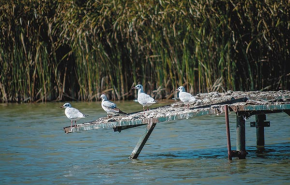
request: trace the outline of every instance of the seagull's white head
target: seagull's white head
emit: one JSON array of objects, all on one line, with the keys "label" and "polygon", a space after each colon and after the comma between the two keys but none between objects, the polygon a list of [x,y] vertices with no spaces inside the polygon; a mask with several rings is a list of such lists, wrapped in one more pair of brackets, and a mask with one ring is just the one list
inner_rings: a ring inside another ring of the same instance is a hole
[{"label": "seagull's white head", "polygon": [[72,107],[70,103],[66,103],[60,108],[65,108]]},{"label": "seagull's white head", "polygon": [[143,86],[140,84],[139,84],[135,86],[134,89],[139,89],[137,90],[141,89],[142,92],[143,90]]},{"label": "seagull's white head", "polygon": [[105,94],[102,94],[101,97],[103,100],[107,100],[107,98]]},{"label": "seagull's white head", "polygon": [[176,90],[181,92],[185,92],[185,88],[182,86],[181,86],[177,89]]}]

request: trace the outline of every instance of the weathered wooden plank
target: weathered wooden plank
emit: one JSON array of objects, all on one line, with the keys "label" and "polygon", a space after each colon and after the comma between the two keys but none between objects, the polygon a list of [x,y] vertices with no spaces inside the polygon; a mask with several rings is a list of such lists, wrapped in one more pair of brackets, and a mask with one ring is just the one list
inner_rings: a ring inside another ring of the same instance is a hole
[{"label": "weathered wooden plank", "polygon": [[153,118],[160,122],[173,121],[179,119],[189,119],[198,116],[213,114],[219,115],[224,113],[224,104],[228,104],[230,109],[236,112],[249,112],[248,117],[254,114],[267,113],[283,111],[287,113],[290,111],[290,91],[280,91],[260,92],[256,91],[246,92],[239,92],[241,91],[233,92],[230,91],[225,93],[216,93],[218,92],[198,94],[196,97],[198,101],[188,109],[184,108],[182,103],[178,102],[173,104],[160,107],[146,111],[146,113],[140,112],[132,113],[126,116],[118,116],[111,118],[103,117],[91,122],[74,125],[73,128],[68,127],[64,127],[65,133],[68,133],[78,131],[90,130],[104,128],[129,128],[130,126],[147,124],[149,118]]},{"label": "weathered wooden plank", "polygon": [[140,119],[136,119],[138,120],[122,120],[118,121],[114,120],[110,120],[105,122],[98,122],[92,121],[94,122],[83,123],[75,125],[73,125],[72,129],[70,126],[64,127],[64,129],[65,133],[69,133],[83,131],[91,130],[102,129],[114,128],[118,126],[122,126],[135,125],[146,124],[142,122],[144,121]]},{"label": "weathered wooden plank", "polygon": [[153,120],[153,119],[148,123],[147,128],[143,136],[141,136],[134,149],[132,152],[132,153],[129,158],[132,159],[137,159],[137,158],[145,145],[150,136],[156,125],[155,121],[154,123]]},{"label": "weathered wooden plank", "polygon": [[119,133],[123,130],[136,127],[143,126],[147,124],[140,124],[138,125],[132,125],[118,126],[113,127],[114,131],[115,132],[119,132]]},{"label": "weathered wooden plank", "polygon": [[274,104],[256,105],[230,105],[230,108],[236,112],[241,112],[258,111],[285,111],[290,110],[290,101],[289,104]]},{"label": "weathered wooden plank", "polygon": [[[224,114],[223,105],[215,105],[205,108],[188,109],[180,108],[167,107],[160,110],[159,109],[148,111],[144,117],[143,113],[137,113],[133,115],[129,115],[128,117],[122,117],[121,119],[117,118],[104,119],[98,120],[92,122],[73,125],[73,128],[71,130],[70,126],[64,128],[66,133],[78,131],[82,131],[98,129],[103,128],[114,128],[118,126],[137,125],[144,124],[148,124],[148,118],[156,118],[157,122],[161,122],[172,121],[180,119],[190,119],[197,116],[208,115],[217,115]],[[230,108],[236,112],[251,112],[252,114],[259,113],[267,113],[281,111],[290,111],[290,104],[281,104],[275,105],[271,104],[265,105],[238,105],[229,105]]]}]

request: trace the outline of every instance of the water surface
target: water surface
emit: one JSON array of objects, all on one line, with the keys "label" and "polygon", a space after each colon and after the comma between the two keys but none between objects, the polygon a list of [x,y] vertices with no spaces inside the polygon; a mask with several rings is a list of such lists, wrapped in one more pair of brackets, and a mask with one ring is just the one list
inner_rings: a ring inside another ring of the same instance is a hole
[{"label": "water surface", "polygon": [[[284,113],[266,115],[272,126],[265,129],[265,135],[266,149],[264,153],[256,153],[255,141],[256,143],[255,128],[249,127],[250,121],[254,121],[254,116],[246,121],[246,143],[249,154],[245,160],[235,158],[231,161],[227,160],[226,136],[224,116],[204,116],[191,119],[157,124],[149,140],[136,161],[128,159],[139,138],[145,132],[145,127],[140,127],[124,130],[120,134],[112,129],[101,129],[68,134],[64,134],[63,127],[71,124],[64,114],[64,109],[58,108],[64,103],[40,103],[38,104],[0,104],[0,184],[178,184],[243,184],[247,183],[256,184],[290,184],[290,117]],[[89,117],[78,122],[90,121],[106,115],[101,108],[100,102],[70,102]],[[124,111],[131,112],[141,110],[141,106],[134,102],[115,102]],[[230,113],[230,122],[233,150],[235,149],[235,115]]]}]

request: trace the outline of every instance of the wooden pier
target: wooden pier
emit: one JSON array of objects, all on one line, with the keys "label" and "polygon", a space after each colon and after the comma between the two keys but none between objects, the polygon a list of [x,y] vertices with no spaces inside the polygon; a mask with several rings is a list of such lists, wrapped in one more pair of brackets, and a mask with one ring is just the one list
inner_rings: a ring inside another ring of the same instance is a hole
[{"label": "wooden pier", "polygon": [[[228,153],[228,157],[231,161],[232,157],[246,158],[245,129],[245,120],[251,116],[256,115],[256,122],[250,123],[252,127],[256,127],[257,147],[264,147],[265,143],[264,134],[264,127],[270,127],[270,122],[266,121],[266,114],[280,112],[284,112],[290,115],[290,91],[279,91],[259,92],[259,91],[243,92],[239,91],[235,92],[229,91],[225,93],[218,93],[216,92],[200,94],[196,95],[197,101],[188,109],[180,102],[174,103],[170,105],[160,107],[144,112],[137,112],[124,116],[116,116],[111,118],[103,117],[91,122],[78,124],[72,127],[68,126],[64,128],[65,133],[70,133],[103,128],[112,128],[116,132],[135,127],[146,125],[145,133],[140,138],[130,157],[132,159],[136,159],[142,150],[155,127],[158,123],[177,120],[180,119],[191,119],[197,116],[208,115],[213,114],[217,115],[221,114],[225,114],[225,118],[227,133]],[[228,113],[230,111],[236,112],[236,132],[237,136],[236,143],[236,151],[231,151],[231,144],[229,126],[230,128]]]}]

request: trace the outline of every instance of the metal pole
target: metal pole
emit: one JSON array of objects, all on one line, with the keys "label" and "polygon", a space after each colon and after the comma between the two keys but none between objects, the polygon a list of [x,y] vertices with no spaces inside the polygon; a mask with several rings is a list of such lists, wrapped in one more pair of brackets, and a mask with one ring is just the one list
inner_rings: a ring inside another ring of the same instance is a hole
[{"label": "metal pole", "polygon": [[239,111],[236,115],[237,118],[236,125],[237,138],[236,142],[236,149],[239,153],[239,159],[245,159],[246,155],[245,144],[245,124],[244,115],[239,114]]},{"label": "metal pole", "polygon": [[225,111],[225,115],[226,127],[227,141],[228,157],[229,160],[232,160],[232,156],[231,145],[230,135],[229,122],[228,109],[228,105],[225,105],[224,107]]}]

